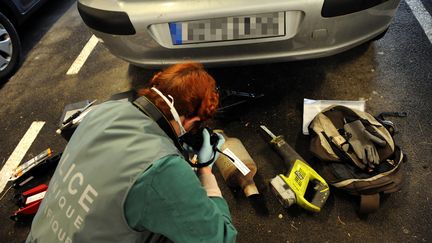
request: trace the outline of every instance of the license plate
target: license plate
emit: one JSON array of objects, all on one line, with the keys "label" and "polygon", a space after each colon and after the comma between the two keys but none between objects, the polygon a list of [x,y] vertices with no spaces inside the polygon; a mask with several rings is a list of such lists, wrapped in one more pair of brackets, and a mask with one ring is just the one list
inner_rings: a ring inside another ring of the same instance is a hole
[{"label": "license plate", "polygon": [[243,16],[227,17],[215,18],[209,19],[169,23],[171,38],[174,45],[192,44],[199,43],[240,40],[263,38],[276,37],[285,35],[285,12],[274,12],[270,13],[267,13]]}]

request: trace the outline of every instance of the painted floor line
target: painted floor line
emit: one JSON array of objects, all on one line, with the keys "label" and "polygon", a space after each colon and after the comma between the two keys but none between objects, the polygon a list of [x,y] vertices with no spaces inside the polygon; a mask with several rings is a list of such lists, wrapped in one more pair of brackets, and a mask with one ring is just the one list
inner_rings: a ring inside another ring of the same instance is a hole
[{"label": "painted floor line", "polygon": [[0,192],[2,192],[7,184],[11,172],[19,165],[22,160],[35,139],[42,128],[46,122],[40,121],[34,121],[31,125],[14,150],[4,165],[0,172]]},{"label": "painted floor line", "polygon": [[408,4],[414,15],[420,24],[427,36],[431,44],[432,42],[432,18],[420,0],[405,0],[407,4]]},{"label": "painted floor line", "polygon": [[79,55],[69,69],[66,74],[69,75],[74,75],[78,73],[97,44],[98,42],[98,38],[94,35],[93,34]]}]

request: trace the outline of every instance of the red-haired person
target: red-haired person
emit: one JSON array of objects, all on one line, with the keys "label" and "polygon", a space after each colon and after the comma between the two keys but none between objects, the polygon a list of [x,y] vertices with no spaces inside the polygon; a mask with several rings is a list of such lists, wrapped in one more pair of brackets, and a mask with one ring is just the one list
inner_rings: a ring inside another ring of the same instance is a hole
[{"label": "red-haired person", "polygon": [[[109,101],[96,106],[83,120],[74,133],[64,151],[58,166],[50,182],[48,191],[33,221],[27,242],[186,242],[235,242],[237,232],[232,223],[227,203],[223,198],[210,166],[217,156],[207,130],[203,130],[203,144],[197,153],[199,162],[210,165],[198,168],[196,173],[182,152],[184,146],[179,142],[178,137],[189,131],[213,115],[218,104],[218,95],[216,91],[214,79],[198,63],[183,63],[171,66],[154,76],[147,87],[138,92],[141,97],[133,103],[122,101]],[[222,136],[218,135],[217,147],[221,146],[224,141]]]}]

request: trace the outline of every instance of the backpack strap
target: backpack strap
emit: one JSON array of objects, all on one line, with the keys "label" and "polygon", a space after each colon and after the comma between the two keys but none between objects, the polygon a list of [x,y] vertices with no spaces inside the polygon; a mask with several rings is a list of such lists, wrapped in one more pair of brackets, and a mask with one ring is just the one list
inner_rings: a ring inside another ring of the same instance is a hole
[{"label": "backpack strap", "polygon": [[165,116],[147,97],[143,96],[141,96],[131,103],[136,107],[142,112],[154,120],[158,125],[167,135],[172,140],[174,144],[180,152],[184,155],[184,150],[178,140],[178,138],[171,124]]},{"label": "backpack strap", "polygon": [[361,169],[365,169],[366,165],[362,163],[358,157],[351,151],[350,153],[347,148],[349,147],[348,142],[340,133],[331,120],[324,112],[317,115],[315,119],[313,124],[311,124],[312,129],[320,136],[327,141],[330,148],[324,148],[330,153],[336,154],[342,161],[345,160],[350,161],[354,164]]},{"label": "backpack strap", "polygon": [[339,156],[335,151],[335,147],[342,150],[342,147],[347,143],[346,139],[342,136],[340,134],[329,118],[323,113],[319,113],[314,119],[309,126],[310,131],[311,130],[315,132],[310,134],[315,134],[319,137],[314,139],[316,143],[315,145],[315,149],[310,149],[317,154],[319,158],[326,157],[330,161],[339,161],[341,160]]},{"label": "backpack strap", "polygon": [[379,208],[380,202],[380,197],[379,193],[374,193],[376,194],[366,195],[361,195],[360,202],[360,207],[359,212],[363,214],[366,214],[374,212]]}]

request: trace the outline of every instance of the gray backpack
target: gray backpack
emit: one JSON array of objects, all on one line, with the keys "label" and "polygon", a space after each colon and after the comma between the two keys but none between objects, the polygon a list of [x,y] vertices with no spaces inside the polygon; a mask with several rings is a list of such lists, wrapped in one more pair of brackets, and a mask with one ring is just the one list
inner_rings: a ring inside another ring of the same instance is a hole
[{"label": "gray backpack", "polygon": [[[311,152],[323,162],[321,174],[326,180],[330,184],[336,188],[342,189],[350,194],[360,196],[360,213],[369,213],[378,209],[380,201],[380,194],[386,194],[398,191],[401,187],[402,181],[402,173],[401,169],[404,156],[399,147],[395,145],[393,137],[394,131],[394,127],[387,121],[377,119],[368,113],[342,106],[331,106],[319,113],[313,120],[309,126],[309,130],[312,137],[310,147]],[[359,147],[366,151],[363,155],[358,152],[358,148],[353,140],[353,127],[361,127],[364,134],[368,134],[372,139],[365,148]],[[375,163],[365,163],[365,156],[372,161],[371,155],[375,155]]]}]

